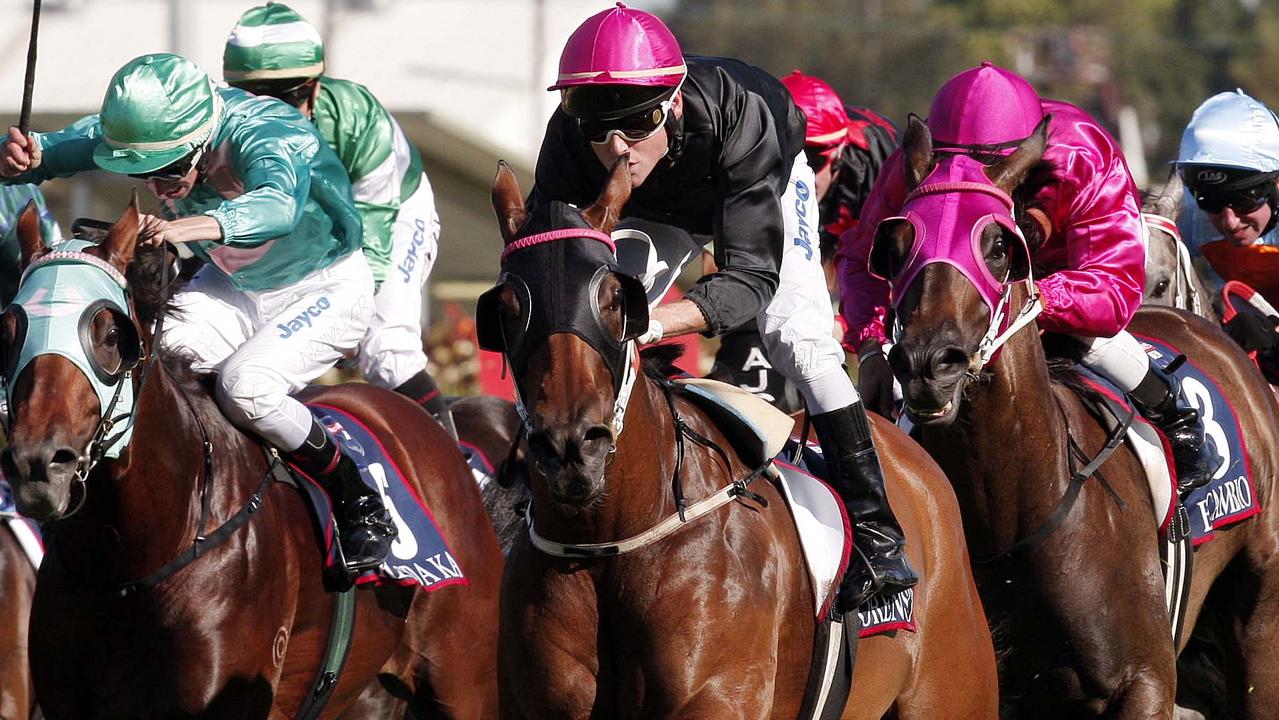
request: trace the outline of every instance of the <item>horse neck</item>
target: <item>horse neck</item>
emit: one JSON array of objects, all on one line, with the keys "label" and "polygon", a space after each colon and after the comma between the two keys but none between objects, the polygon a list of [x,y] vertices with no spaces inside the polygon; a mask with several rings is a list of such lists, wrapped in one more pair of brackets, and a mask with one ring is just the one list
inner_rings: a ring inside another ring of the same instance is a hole
[{"label": "horse neck", "polygon": [[[133,437],[119,460],[104,462],[89,480],[84,508],[58,528],[60,556],[82,574],[97,576],[107,582],[119,582],[145,576],[186,550],[194,540],[200,509],[200,493],[207,481],[204,465],[204,439],[192,407],[181,395],[184,391],[166,369],[158,365],[148,370],[135,404]],[[208,492],[216,492],[217,486],[210,482]]]},{"label": "horse neck", "polygon": [[1033,323],[1012,337],[992,364],[989,382],[968,385],[956,420],[947,427],[924,427],[924,443],[950,478],[961,506],[970,548],[976,554],[991,554],[1012,544],[1019,537],[1018,517],[1027,517],[1027,509],[1042,504],[1043,494],[1056,492],[1063,479],[1061,461],[1065,456],[1066,430],[1055,400],[1042,346]]},{"label": "horse neck", "polygon": [[[600,499],[584,510],[568,512],[555,509],[544,492],[534,492],[534,510],[539,528],[545,530],[545,536],[566,543],[604,543],[631,537],[651,528],[676,511],[670,485],[676,462],[674,423],[664,391],[654,380],[642,375],[637,380],[625,414],[623,431],[617,439],[616,450],[605,470],[605,491]],[[685,468],[692,467],[692,460],[686,457]]]}]

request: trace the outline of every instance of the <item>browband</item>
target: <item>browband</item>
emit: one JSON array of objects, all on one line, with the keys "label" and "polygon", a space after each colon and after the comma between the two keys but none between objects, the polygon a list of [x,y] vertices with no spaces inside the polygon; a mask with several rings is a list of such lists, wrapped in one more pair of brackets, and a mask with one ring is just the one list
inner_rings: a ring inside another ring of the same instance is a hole
[{"label": "browband", "polygon": [[607,245],[612,253],[616,256],[616,246],[610,235],[599,230],[584,228],[567,228],[539,233],[522,238],[507,245],[502,252],[499,260],[504,261],[510,254],[524,249],[555,240],[577,238],[597,240]]}]

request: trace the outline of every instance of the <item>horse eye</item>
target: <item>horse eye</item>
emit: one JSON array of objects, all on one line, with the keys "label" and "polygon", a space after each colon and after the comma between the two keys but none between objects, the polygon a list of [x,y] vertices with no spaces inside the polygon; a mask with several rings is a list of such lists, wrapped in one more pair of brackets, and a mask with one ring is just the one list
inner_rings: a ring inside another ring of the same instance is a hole
[{"label": "horse eye", "polygon": [[1155,287],[1152,294],[1156,297],[1162,296],[1168,289],[1170,284],[1169,280],[1165,279],[1158,282]]},{"label": "horse eye", "polygon": [[120,332],[117,327],[112,327],[108,332],[104,340],[105,344],[112,347],[117,346],[119,341]]}]

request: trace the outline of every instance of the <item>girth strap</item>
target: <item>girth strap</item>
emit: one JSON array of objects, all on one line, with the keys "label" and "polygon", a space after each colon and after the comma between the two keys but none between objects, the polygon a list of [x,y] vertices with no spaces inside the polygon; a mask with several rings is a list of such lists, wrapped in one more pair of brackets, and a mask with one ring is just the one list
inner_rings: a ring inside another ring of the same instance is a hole
[{"label": "girth strap", "polygon": [[348,657],[353,637],[355,624],[356,592],[354,586],[337,593],[334,598],[334,611],[331,620],[324,658],[311,691],[295,717],[299,720],[313,720],[321,715],[338,683],[338,679]]}]

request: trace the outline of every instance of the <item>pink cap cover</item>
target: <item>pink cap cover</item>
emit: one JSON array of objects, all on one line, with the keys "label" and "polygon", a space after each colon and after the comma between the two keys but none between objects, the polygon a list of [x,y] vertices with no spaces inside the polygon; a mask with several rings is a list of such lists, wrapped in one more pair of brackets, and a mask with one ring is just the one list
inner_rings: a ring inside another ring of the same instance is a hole
[{"label": "pink cap cover", "polygon": [[677,40],[660,19],[650,13],[629,8],[619,1],[615,7],[591,16],[574,31],[561,54],[558,81],[547,90],[556,90],[582,85],[613,84],[651,86],[676,86],[688,70]]},{"label": "pink cap cover", "polygon": [[944,84],[935,97],[929,112],[927,123],[935,141],[956,145],[985,145],[1019,141],[1031,135],[1044,114],[1038,94],[1026,80],[1017,74],[984,61],[980,66],[959,73]]}]

